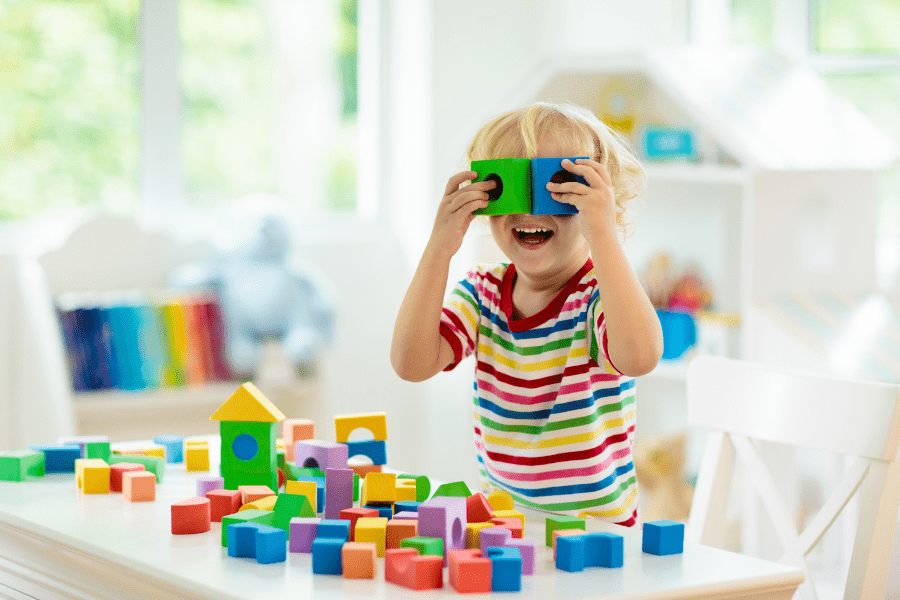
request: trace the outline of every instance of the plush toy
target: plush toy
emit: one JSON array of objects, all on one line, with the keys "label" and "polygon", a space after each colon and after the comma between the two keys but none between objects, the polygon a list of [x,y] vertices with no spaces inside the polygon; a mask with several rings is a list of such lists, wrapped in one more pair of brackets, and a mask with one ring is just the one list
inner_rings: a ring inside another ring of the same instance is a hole
[{"label": "plush toy", "polygon": [[693,495],[693,487],[684,479],[685,446],[686,438],[684,434],[645,440],[635,444],[633,452],[633,460],[641,496],[641,514],[644,522],[665,519],[683,522],[688,518]]},{"label": "plush toy", "polygon": [[290,235],[286,223],[279,217],[266,215],[248,229],[250,236],[215,264],[192,263],[177,269],[170,280],[172,287],[211,290],[217,297],[223,312],[228,362],[234,375],[240,377],[253,375],[259,365],[260,350],[265,343],[277,340],[284,355],[300,370],[313,371],[320,352],[331,340],[334,321],[333,303],[327,290],[329,285],[307,268],[293,268],[289,267]]}]

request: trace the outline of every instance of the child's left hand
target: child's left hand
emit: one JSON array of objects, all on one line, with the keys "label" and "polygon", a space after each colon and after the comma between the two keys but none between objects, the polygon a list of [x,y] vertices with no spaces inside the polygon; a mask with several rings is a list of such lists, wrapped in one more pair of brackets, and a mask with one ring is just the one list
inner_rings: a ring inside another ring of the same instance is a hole
[{"label": "child's left hand", "polygon": [[571,204],[578,209],[581,221],[582,233],[589,241],[597,234],[616,236],[616,208],[615,195],[609,174],[601,164],[591,159],[577,159],[574,163],[566,158],[561,164],[564,169],[585,179],[588,185],[578,182],[548,183],[545,188],[551,192],[551,197],[557,201]]}]

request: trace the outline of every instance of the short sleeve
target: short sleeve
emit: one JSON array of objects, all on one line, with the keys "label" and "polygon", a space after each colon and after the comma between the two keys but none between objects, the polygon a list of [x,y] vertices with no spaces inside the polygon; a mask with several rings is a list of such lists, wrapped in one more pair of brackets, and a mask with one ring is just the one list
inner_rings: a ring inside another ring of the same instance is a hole
[{"label": "short sleeve", "polygon": [[608,373],[615,375],[621,375],[621,373],[612,363],[609,357],[607,330],[601,303],[599,298],[599,294],[595,292],[591,300],[586,324],[588,328],[588,334],[590,341],[590,357]]},{"label": "short sleeve", "polygon": [[480,308],[477,282],[480,274],[476,271],[470,271],[464,279],[458,282],[447,298],[443,306],[440,327],[440,332],[454,350],[454,361],[443,370],[448,371],[454,369],[463,359],[472,354],[477,344],[478,322],[480,315]]}]

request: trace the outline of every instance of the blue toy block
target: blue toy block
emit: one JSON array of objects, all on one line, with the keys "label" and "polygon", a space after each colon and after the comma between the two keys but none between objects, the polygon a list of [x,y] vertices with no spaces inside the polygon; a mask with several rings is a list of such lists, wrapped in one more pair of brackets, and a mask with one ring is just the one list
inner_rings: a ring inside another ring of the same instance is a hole
[{"label": "blue toy block", "polygon": [[344,519],[324,519],[319,522],[317,532],[317,537],[341,539],[345,541],[349,540],[351,521]]},{"label": "blue toy block", "polygon": [[43,452],[45,457],[45,473],[75,473],[75,460],[81,458],[82,451],[80,446],[74,445],[55,446],[53,445],[30,445],[28,449]]},{"label": "blue toy block", "polygon": [[491,575],[492,591],[520,591],[521,587],[522,565],[522,557],[518,548],[508,547],[491,547],[487,549],[488,557],[492,562]]},{"label": "blue toy block", "polygon": [[415,501],[398,501],[394,503],[394,513],[404,512],[413,512],[417,513],[421,502]]},{"label": "blue toy block", "polygon": [[348,457],[352,457],[361,455],[367,457],[371,460],[373,465],[383,465],[387,463],[386,456],[386,442],[383,440],[364,440],[362,441],[354,441],[346,442],[348,449]]},{"label": "blue toy block", "polygon": [[594,566],[606,568],[618,568],[623,566],[624,558],[624,540],[622,536],[610,533],[594,533],[586,536],[585,557],[585,566]]},{"label": "blue toy block", "polygon": [[324,512],[325,490],[326,485],[325,481],[325,477],[316,477],[300,476],[295,479],[298,481],[308,481],[315,482],[317,488],[316,501],[317,499],[316,513],[320,513]]},{"label": "blue toy block", "polygon": [[[586,184],[586,180],[580,176],[574,175],[562,167],[561,162],[565,158],[536,158],[531,160],[532,214],[549,215],[557,215],[574,214],[579,211],[571,204],[559,202],[553,199],[550,191],[546,189],[546,184],[551,181],[555,183],[563,183],[573,181]],[[590,158],[588,157],[572,157],[568,159],[573,162],[578,158]]]},{"label": "blue toy block", "polygon": [[268,564],[286,561],[287,551],[287,532],[280,528],[257,524],[257,529],[255,537],[255,556],[258,563],[263,564]]},{"label": "blue toy block", "polygon": [[391,519],[393,515],[393,506],[388,506],[367,504],[362,508],[378,510],[379,517],[384,518]]},{"label": "blue toy block", "polygon": [[315,539],[312,544],[312,570],[314,574],[325,575],[342,575],[342,547],[345,541],[338,538],[320,538]]},{"label": "blue toy block", "polygon": [[660,556],[664,555],[679,554],[683,552],[684,532],[684,524],[668,520],[660,520],[652,522],[645,523],[643,527],[642,546],[643,552]]},{"label": "blue toy block", "polygon": [[569,572],[580,572],[584,570],[585,564],[585,560],[586,536],[582,535],[574,536],[561,536],[556,539],[556,559],[555,564],[557,569],[563,570]]},{"label": "blue toy block", "polygon": [[227,552],[228,556],[235,557],[256,558],[256,534],[258,530],[259,524],[251,522],[241,522],[227,525],[226,531],[227,545]]},{"label": "blue toy block", "polygon": [[174,435],[160,435],[153,438],[153,442],[165,447],[165,455],[167,463],[180,463],[184,462],[183,454],[184,436]]}]

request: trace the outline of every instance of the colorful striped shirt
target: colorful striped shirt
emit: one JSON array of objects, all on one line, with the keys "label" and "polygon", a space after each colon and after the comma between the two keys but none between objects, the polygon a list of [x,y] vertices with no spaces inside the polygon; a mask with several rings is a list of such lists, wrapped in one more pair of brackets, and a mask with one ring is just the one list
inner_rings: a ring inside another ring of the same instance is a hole
[{"label": "colorful striped shirt", "polygon": [[442,308],[441,334],[454,349],[455,360],[446,370],[454,369],[465,356],[475,353],[474,410],[474,436],[483,490],[503,489],[523,506],[565,514],[586,514],[624,525],[637,523],[637,485],[631,452],[635,425],[635,380],[619,373],[608,358],[606,329],[592,261],[588,261],[546,308],[529,318],[513,319],[512,293],[516,265],[502,264],[478,267],[457,284]]}]

